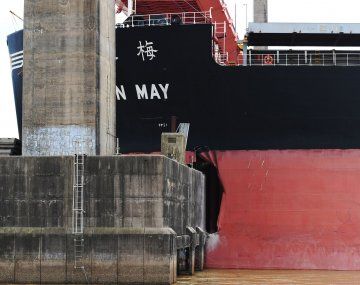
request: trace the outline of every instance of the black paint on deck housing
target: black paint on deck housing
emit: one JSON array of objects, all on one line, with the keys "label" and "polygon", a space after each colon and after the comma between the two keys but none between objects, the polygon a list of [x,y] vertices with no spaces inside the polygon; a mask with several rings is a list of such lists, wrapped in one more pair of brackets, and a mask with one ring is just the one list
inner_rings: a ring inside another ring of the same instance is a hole
[{"label": "black paint on deck housing", "polygon": [[[117,86],[123,85],[126,91],[127,101],[121,100],[117,102],[117,131],[122,152],[145,151],[154,151],[159,149],[159,138],[161,133],[169,131],[172,117],[176,117],[178,123],[187,121],[191,124],[187,150],[192,150],[198,147],[206,147],[217,150],[268,149],[343,149],[360,147],[360,133],[356,131],[360,123],[360,106],[359,85],[360,67],[330,66],[271,66],[226,67],[217,65],[212,58],[211,49],[211,25],[174,26],[125,28],[117,28]],[[138,100],[134,84],[146,84],[148,90],[151,84],[169,84],[168,99]],[[152,42],[154,49],[158,51],[152,60],[143,59],[137,55],[139,43]]]}]

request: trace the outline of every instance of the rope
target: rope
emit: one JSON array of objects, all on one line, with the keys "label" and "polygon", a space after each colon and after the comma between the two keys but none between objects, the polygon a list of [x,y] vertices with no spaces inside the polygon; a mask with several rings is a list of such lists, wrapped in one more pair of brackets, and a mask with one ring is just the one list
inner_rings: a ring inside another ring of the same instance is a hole
[{"label": "rope", "polygon": [[[198,12],[202,12],[199,10],[186,0],[183,0],[183,1],[196,11]],[[181,12],[186,12],[188,11],[184,11],[184,10],[179,4],[177,0],[172,0],[176,6],[177,5],[180,9],[181,10],[183,11]]]},{"label": "rope", "polygon": [[199,10],[186,0],[182,0],[185,2],[196,11],[198,12],[202,12]]}]

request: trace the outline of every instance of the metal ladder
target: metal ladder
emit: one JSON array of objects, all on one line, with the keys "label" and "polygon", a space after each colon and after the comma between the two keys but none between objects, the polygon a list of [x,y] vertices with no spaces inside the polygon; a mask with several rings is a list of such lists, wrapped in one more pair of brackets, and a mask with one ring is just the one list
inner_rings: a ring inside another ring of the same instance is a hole
[{"label": "metal ladder", "polygon": [[215,22],[214,24],[213,37],[213,54],[215,59],[217,63],[221,65],[226,63],[228,60],[228,54],[226,51],[226,41],[227,29],[227,25],[226,21],[222,22]]},{"label": "metal ladder", "polygon": [[75,154],[74,167],[74,174],[73,197],[73,207],[72,228],[72,232],[74,236],[74,258],[75,262],[74,267],[76,269],[80,269],[84,270],[83,258],[84,252],[84,239],[83,235],[84,229],[84,166],[85,154]]}]

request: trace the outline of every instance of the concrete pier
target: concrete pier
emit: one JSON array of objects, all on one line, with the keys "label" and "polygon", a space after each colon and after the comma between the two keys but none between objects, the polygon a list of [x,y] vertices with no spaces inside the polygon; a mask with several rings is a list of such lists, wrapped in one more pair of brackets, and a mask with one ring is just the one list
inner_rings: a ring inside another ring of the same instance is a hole
[{"label": "concrete pier", "polygon": [[177,277],[177,254],[179,250],[191,252],[191,267],[186,269],[188,273],[193,273],[195,269],[202,269],[204,240],[205,235],[201,231],[205,225],[205,209],[204,176],[199,172],[160,155],[158,156],[89,156],[85,158],[84,169],[84,199],[85,207],[84,252],[83,257],[84,271],[74,268],[74,236],[72,232],[72,195],[74,179],[74,157],[0,157],[0,283],[87,283],[150,284],[173,284]]},{"label": "concrete pier", "polygon": [[80,152],[90,155],[111,155],[115,153],[115,31],[114,0],[45,0],[39,1],[25,0],[24,21],[24,56],[23,79],[23,127],[22,134],[24,155],[70,155]]},{"label": "concrete pier", "polygon": [[94,228],[86,230],[84,236],[85,246],[84,259],[85,271],[74,269],[73,235],[62,228],[0,228],[0,283],[9,283],[31,284],[38,283],[48,284],[53,283],[59,284],[72,283],[86,284],[88,282],[95,284],[113,283],[120,284],[173,284],[176,280],[176,249],[174,248],[176,236],[175,232],[169,228],[158,229],[152,228],[133,229],[129,228]]}]

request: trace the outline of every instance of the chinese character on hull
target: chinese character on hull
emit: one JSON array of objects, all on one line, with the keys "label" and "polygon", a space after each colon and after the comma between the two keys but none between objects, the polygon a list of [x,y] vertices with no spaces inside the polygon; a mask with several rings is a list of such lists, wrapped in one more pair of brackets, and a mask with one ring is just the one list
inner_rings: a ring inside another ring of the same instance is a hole
[{"label": "chinese character on hull", "polygon": [[137,56],[141,56],[144,62],[147,59],[152,60],[156,57],[156,53],[159,51],[153,48],[153,42],[151,42],[145,41],[145,42],[144,46],[141,41],[139,41],[139,45],[137,48],[139,52],[138,51]]}]

